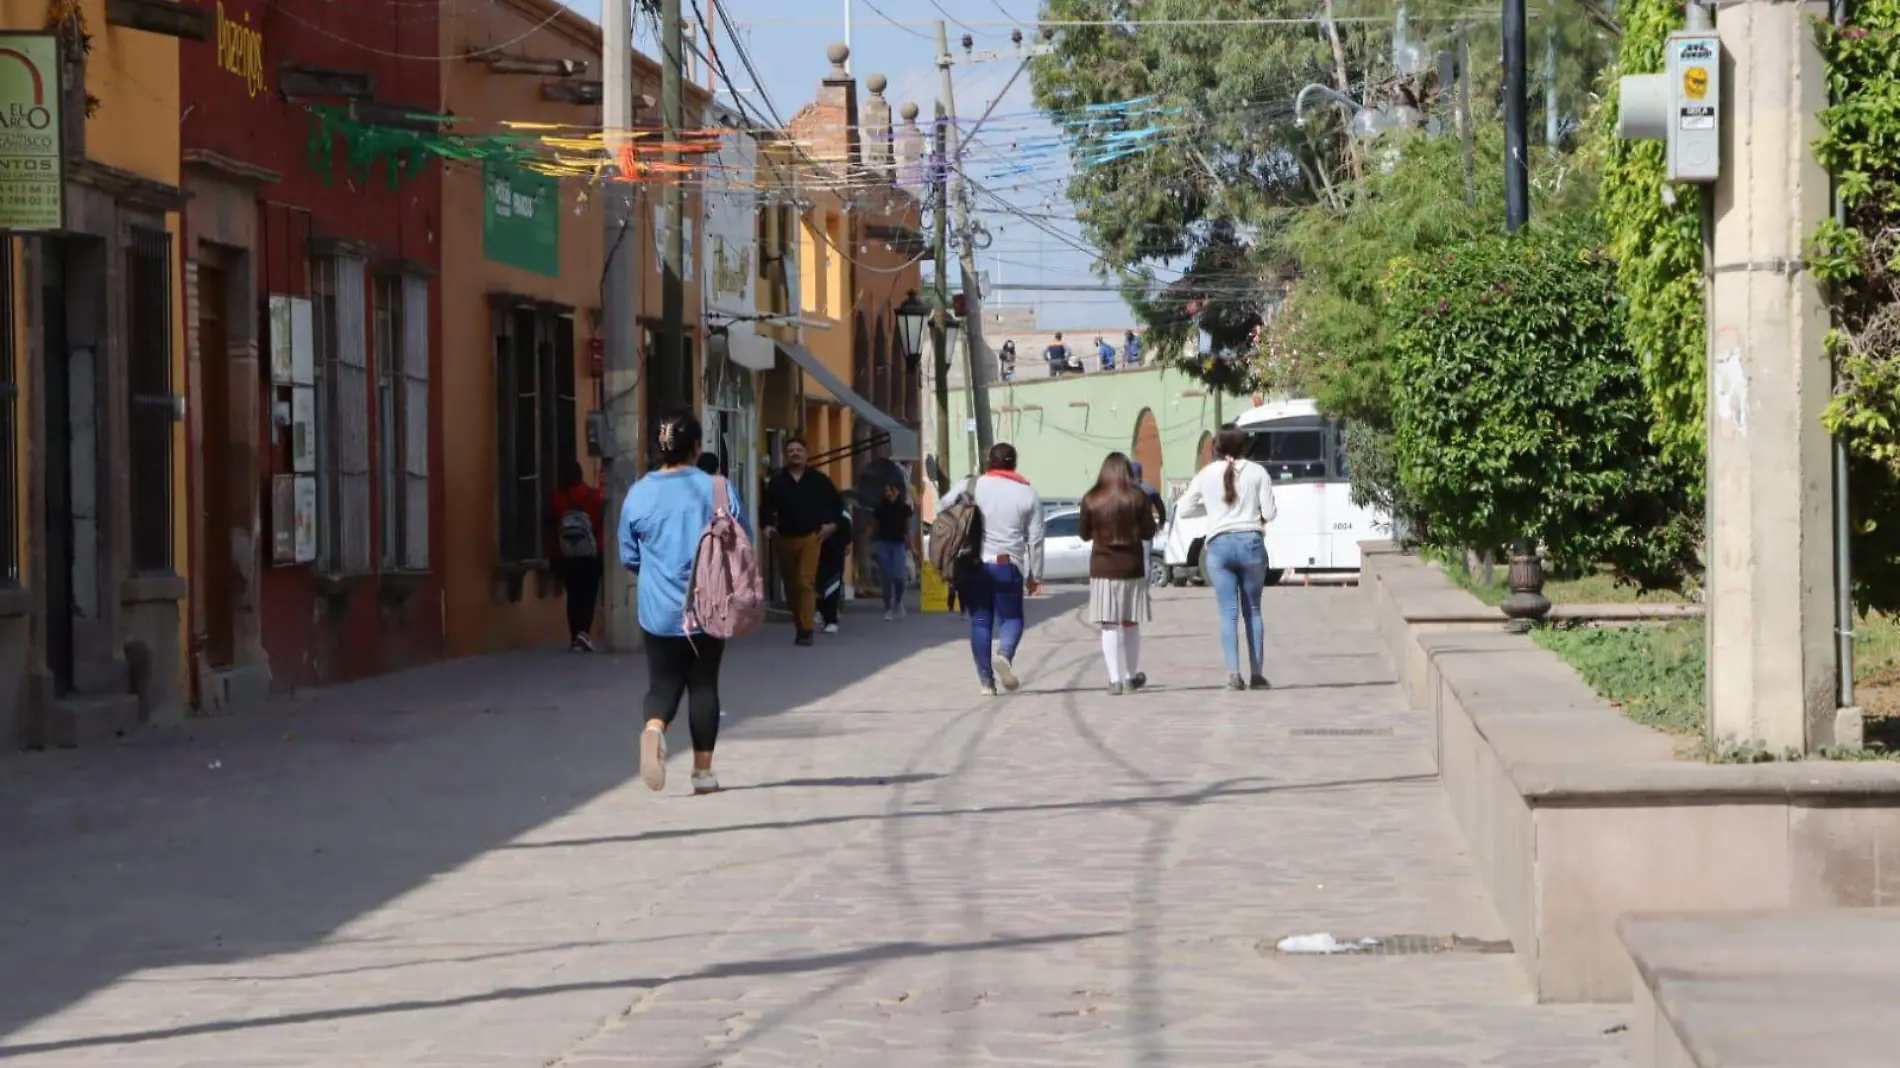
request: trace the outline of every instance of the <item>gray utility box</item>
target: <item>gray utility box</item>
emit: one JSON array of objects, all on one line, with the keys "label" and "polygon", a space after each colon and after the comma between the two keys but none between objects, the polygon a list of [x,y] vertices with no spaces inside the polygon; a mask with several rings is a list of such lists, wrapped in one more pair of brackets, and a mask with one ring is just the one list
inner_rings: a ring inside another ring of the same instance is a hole
[{"label": "gray utility box", "polygon": [[1684,29],[1671,34],[1665,45],[1666,73],[1626,76],[1620,79],[1618,135],[1628,140],[1664,140],[1667,180],[1684,183],[1714,183],[1720,176],[1720,102],[1721,96],[1720,43],[1712,27]]}]

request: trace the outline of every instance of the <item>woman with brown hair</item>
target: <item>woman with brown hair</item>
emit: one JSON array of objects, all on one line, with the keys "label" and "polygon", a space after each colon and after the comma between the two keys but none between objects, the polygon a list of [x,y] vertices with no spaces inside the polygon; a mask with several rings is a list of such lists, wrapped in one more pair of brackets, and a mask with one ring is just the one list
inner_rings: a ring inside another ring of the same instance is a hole
[{"label": "woman with brown hair", "polygon": [[[1230,690],[1266,690],[1272,687],[1263,670],[1264,636],[1261,602],[1268,562],[1264,541],[1265,528],[1277,515],[1273,487],[1265,468],[1246,459],[1250,441],[1246,432],[1228,423],[1216,437],[1216,459],[1196,474],[1176,506],[1176,518],[1209,517],[1202,557],[1221,611],[1221,637]],[[1238,642],[1243,628],[1248,642],[1249,674],[1241,675]]]},{"label": "woman with brown hair", "polygon": [[1103,653],[1110,680],[1109,694],[1118,696],[1144,688],[1148,679],[1139,669],[1140,637],[1138,624],[1151,618],[1146,548],[1158,529],[1156,516],[1126,454],[1114,452],[1105,459],[1096,483],[1081,501],[1077,533],[1082,540],[1091,542],[1089,614],[1101,628]]}]

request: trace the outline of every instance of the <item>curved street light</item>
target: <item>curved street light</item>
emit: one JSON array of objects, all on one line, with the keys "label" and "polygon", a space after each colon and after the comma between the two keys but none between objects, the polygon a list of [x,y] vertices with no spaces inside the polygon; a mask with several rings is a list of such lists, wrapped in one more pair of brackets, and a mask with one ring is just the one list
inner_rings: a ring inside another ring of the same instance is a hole
[{"label": "curved street light", "polygon": [[1295,99],[1295,127],[1302,127],[1306,124],[1305,115],[1309,96],[1317,93],[1347,109],[1350,116],[1347,126],[1348,137],[1355,141],[1369,140],[1378,136],[1391,126],[1385,112],[1376,107],[1368,108],[1335,89],[1316,83],[1311,83],[1300,90]]}]

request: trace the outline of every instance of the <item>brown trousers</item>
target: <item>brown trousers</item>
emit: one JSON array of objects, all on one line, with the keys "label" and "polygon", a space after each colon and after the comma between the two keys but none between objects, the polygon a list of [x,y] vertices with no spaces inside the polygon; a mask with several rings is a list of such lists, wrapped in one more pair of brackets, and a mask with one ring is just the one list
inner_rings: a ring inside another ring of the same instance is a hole
[{"label": "brown trousers", "polygon": [[815,533],[810,535],[778,538],[778,558],[788,599],[791,605],[797,629],[803,634],[814,631],[817,603],[816,586],[822,540]]}]

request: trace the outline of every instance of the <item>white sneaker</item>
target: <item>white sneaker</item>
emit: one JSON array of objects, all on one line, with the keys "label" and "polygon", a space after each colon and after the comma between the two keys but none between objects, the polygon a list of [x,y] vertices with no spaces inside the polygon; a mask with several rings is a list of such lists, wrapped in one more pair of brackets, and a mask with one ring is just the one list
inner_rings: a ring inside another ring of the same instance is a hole
[{"label": "white sneaker", "polygon": [[1018,690],[1021,684],[1018,676],[1014,671],[1012,662],[1007,658],[999,654],[993,658],[993,668],[997,679],[1005,690],[1012,693]]},{"label": "white sneaker", "polygon": [[643,731],[640,749],[640,769],[643,780],[655,793],[664,789],[666,776],[665,768],[666,746],[664,731],[649,726]]},{"label": "white sneaker", "polygon": [[886,622],[894,622],[896,618],[895,612],[888,611],[883,614],[883,620]]},{"label": "white sneaker", "polygon": [[715,793],[720,790],[720,784],[714,772],[709,769],[704,770],[695,770],[691,777],[692,790],[695,795],[701,795]]},{"label": "white sneaker", "polygon": [[904,605],[900,604],[895,610],[895,615],[897,620],[903,620],[907,614],[907,610]]},{"label": "white sneaker", "polygon": [[827,623],[823,629],[823,633],[830,635],[835,635],[839,633],[839,626],[835,623]]}]

